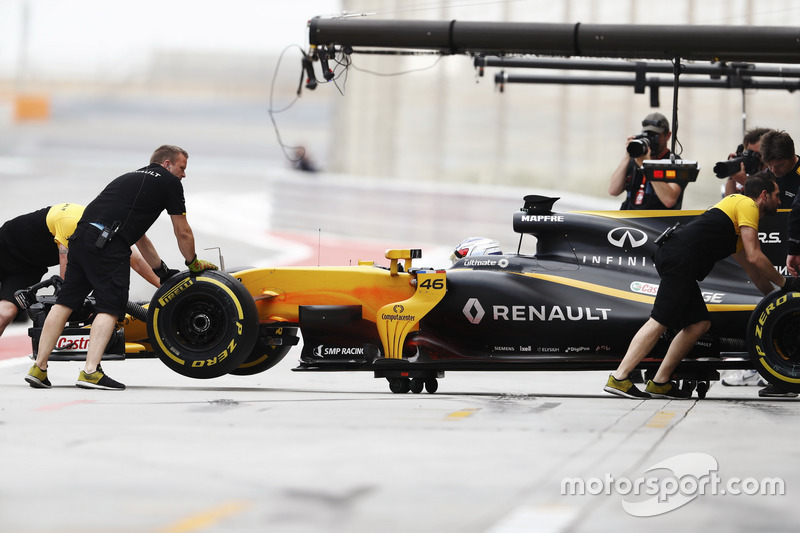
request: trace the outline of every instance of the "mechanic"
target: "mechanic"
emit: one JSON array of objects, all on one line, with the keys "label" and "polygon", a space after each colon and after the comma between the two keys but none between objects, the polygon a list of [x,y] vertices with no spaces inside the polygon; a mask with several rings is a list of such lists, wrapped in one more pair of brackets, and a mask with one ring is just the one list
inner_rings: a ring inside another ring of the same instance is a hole
[{"label": "mechanic", "polygon": [[[787,291],[800,290],[800,279],[793,277],[783,278],[761,250],[758,235],[759,216],[774,215],[780,202],[779,189],[773,176],[765,171],[751,176],[745,183],[744,195],[735,194],[726,197],[684,227],[680,227],[661,243],[654,256],[654,261],[661,279],[650,317],[634,336],[625,356],[616,370],[609,377],[603,390],[612,394],[634,399],[651,398],[688,399],[692,392],[681,390],[671,379],[673,372],[680,362],[710,326],[709,313],[697,282],[703,280],[717,263],[732,254],[745,270],[757,288],[765,295],[773,291],[773,284]],[[632,382],[629,376],[639,363],[648,355],[668,328],[680,329],[670,344],[653,380],[647,382],[645,391],[640,391]]]},{"label": "mechanic", "polygon": [[[59,276],[64,277],[67,262],[68,242],[85,208],[81,205],[72,203],[63,203],[38,210],[7,221],[0,229],[0,337],[6,328],[18,315],[20,308],[14,296],[15,292],[38,283],[51,266],[59,265]],[[131,267],[145,279],[156,287],[160,286],[159,278],[136,250],[132,250]]]},{"label": "mechanic", "polygon": [[[621,210],[681,209],[686,182],[680,183],[652,182],[647,179],[642,169],[643,161],[653,159],[668,159],[672,155],[667,145],[671,135],[668,121],[662,113],[653,113],[646,116],[642,122],[643,130],[642,135],[652,136],[655,142],[653,146],[649,145],[644,153],[637,157],[633,157],[626,153],[616,170],[612,173],[608,191],[611,196],[617,196],[626,191],[626,197],[621,206]],[[626,145],[627,146],[639,136],[629,136]]]},{"label": "mechanic", "polygon": [[796,155],[793,139],[784,131],[771,130],[761,137],[760,148],[762,159],[768,170],[775,176],[780,189],[781,209],[792,209],[800,183],[800,158]]},{"label": "mechanic", "polygon": [[33,388],[51,388],[47,376],[47,362],[71,313],[82,307],[86,296],[92,291],[96,302],[85,365],[76,383],[77,387],[110,390],[123,390],[126,386],[105,375],[100,365],[104,350],[113,334],[118,319],[124,316],[129,292],[129,271],[127,265],[134,244],[161,280],[172,275],[145,233],[164,209],[170,215],[179,250],[192,274],[218,267],[197,258],[193,233],[187,221],[182,181],[188,161],[188,152],[176,146],[164,145],[155,150],[147,166],[114,179],[86,208],[70,241],[71,245],[63,286],[44,323],[37,358],[25,379]]},{"label": "mechanic", "polygon": [[[753,128],[745,133],[742,143],[742,148],[760,156],[760,141],[762,136],[771,130],[768,128]],[[724,191],[724,196],[736,193],[742,193],[747,176],[744,163],[742,161],[740,170],[727,178]],[[740,155],[733,153],[728,156],[729,160]],[[763,158],[760,170],[764,170],[766,167],[763,163]]]}]

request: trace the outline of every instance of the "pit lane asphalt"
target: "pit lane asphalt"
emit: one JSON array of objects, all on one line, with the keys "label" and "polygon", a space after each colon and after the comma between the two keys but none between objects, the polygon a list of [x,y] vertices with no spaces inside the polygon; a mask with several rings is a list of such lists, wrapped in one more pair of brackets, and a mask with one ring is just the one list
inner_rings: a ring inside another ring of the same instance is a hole
[{"label": "pit lane asphalt", "polygon": [[[795,531],[800,512],[790,499],[800,484],[797,440],[800,411],[798,400],[759,400],[755,387],[731,388],[715,384],[704,401],[626,400],[603,394],[604,372],[447,373],[436,394],[391,394],[384,379],[374,379],[370,373],[292,373],[300,351],[295,347],[277,367],[256,376],[193,380],[171,372],[157,360],[104,362],[105,371],[129,387],[123,392],[87,391],[73,386],[82,363],[51,362],[52,390],[33,390],[22,380],[31,361],[20,358],[0,361],[0,532],[123,532],[277,531],[300,532],[506,532],[537,531],[611,532],[641,529],[670,533],[688,527],[695,531]],[[716,459],[721,480],[782,478],[786,495],[702,494],[676,510],[643,519],[624,512],[621,501],[637,499],[620,494],[613,483],[607,493],[579,495],[562,494],[563,480],[581,478],[596,492],[593,480],[648,477],[650,466],[686,453],[707,454]]]}]

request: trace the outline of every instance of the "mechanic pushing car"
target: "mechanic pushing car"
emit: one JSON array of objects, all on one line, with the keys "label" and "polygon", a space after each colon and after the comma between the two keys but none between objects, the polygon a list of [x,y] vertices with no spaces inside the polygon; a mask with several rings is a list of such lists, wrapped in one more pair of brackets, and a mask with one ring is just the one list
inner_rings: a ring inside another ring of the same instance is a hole
[{"label": "mechanic pushing car", "polygon": [[[800,291],[800,278],[781,276],[761,250],[758,235],[759,217],[765,215],[774,215],[780,203],[780,190],[773,176],[767,172],[759,172],[745,181],[744,195],[734,194],[726,197],[684,227],[673,226],[663,234],[653,260],[661,279],[650,318],[634,336],[624,357],[615,371],[608,378],[604,391],[620,396],[635,399],[652,398],[689,399],[692,392],[680,389],[671,378],[676,367],[710,326],[709,313],[697,282],[704,280],[716,263],[731,255],[743,267],[757,288],[765,295],[773,291],[773,284],[785,291]],[[655,346],[658,340],[669,328],[681,329],[670,344],[666,354],[654,378],[648,381],[644,391],[639,390],[630,379],[630,374]]]},{"label": "mechanic pushing car", "polygon": [[[68,239],[73,233],[85,207],[75,203],[62,203],[16,217],[6,222],[0,229],[0,336],[19,313],[20,307],[15,298],[15,293],[39,282],[49,267],[59,265],[59,276],[64,278],[67,261]],[[131,267],[147,281],[157,288],[160,286],[159,279],[136,249],[132,249],[131,260]]]},{"label": "mechanic pushing car", "polygon": [[96,301],[84,371],[80,372],[76,387],[123,391],[126,386],[105,375],[99,363],[120,317],[124,316],[128,299],[130,272],[128,266],[132,246],[135,245],[162,282],[178,271],[168,269],[145,234],[164,209],[169,213],[179,248],[191,273],[218,268],[210,262],[197,260],[193,232],[187,221],[182,181],[188,161],[188,152],[176,146],[162,145],[152,155],[149,165],[114,179],[86,208],[70,240],[71,244],[63,287],[43,326],[37,358],[25,379],[33,388],[51,388],[47,373],[47,364],[56,342],[73,310],[81,308],[87,295],[92,291]]}]

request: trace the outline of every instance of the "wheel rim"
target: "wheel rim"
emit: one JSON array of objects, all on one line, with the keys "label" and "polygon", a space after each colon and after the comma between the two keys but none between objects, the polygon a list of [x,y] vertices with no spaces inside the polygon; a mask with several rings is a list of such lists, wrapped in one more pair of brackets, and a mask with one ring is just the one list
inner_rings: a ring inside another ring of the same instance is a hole
[{"label": "wheel rim", "polygon": [[188,298],[177,306],[176,311],[173,315],[173,322],[172,327],[184,348],[191,350],[201,350],[214,343],[221,338],[225,331],[225,311],[220,301],[207,296]]},{"label": "wheel rim", "polygon": [[779,318],[774,326],[772,340],[774,349],[779,357],[790,364],[800,364],[800,311],[794,311]]}]

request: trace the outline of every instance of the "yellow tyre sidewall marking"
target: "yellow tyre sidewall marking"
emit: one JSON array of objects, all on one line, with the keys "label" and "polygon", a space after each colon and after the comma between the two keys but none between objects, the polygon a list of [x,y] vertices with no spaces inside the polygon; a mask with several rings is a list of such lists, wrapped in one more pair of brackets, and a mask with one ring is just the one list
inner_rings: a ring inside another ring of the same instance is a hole
[{"label": "yellow tyre sidewall marking", "polygon": [[762,356],[757,360],[765,370],[775,377],[784,382],[797,384],[800,383],[800,379],[788,377],[775,371],[766,359],[765,347],[766,340],[763,336],[763,330],[770,315],[782,305],[795,298],[792,293],[787,293],[778,298],[764,309],[761,314],[755,328],[756,346],[757,354]]},{"label": "yellow tyre sidewall marking", "polygon": [[[158,319],[161,308],[157,306],[154,310],[153,321],[153,326],[156,340],[163,352],[171,359],[182,366],[186,366],[186,361],[180,358],[172,352],[172,350],[166,347],[162,340],[162,337],[159,331],[159,324]],[[203,277],[198,277],[194,280],[211,283],[218,286],[226,292],[235,304],[237,311],[239,320],[243,320],[243,310],[240,301],[226,285],[219,281],[214,279]]]}]

